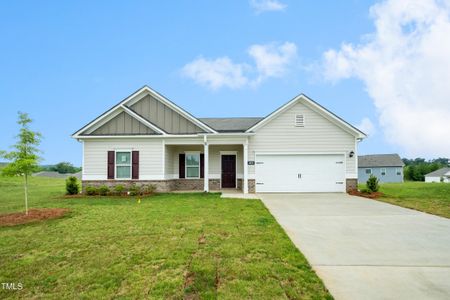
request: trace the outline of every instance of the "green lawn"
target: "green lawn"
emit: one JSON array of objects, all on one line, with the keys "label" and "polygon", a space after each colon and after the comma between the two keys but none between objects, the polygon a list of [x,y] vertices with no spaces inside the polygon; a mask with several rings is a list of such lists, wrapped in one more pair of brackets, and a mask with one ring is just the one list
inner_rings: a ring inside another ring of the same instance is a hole
[{"label": "green lawn", "polygon": [[[0,227],[0,282],[21,282],[24,286],[23,290],[14,292],[0,289],[0,298],[41,298],[64,299],[68,298],[107,299],[115,298],[130,299],[148,298],[159,299],[250,299],[331,299],[330,295],[304,258],[259,200],[220,199],[218,194],[164,194],[142,199],[139,205],[135,199],[117,198],[90,198],[64,199],[58,198],[63,192],[63,181],[59,179],[32,178],[31,183],[30,207],[65,207],[71,209],[70,215],[62,219],[12,227]],[[0,213],[22,210],[22,185],[18,179],[0,178]]]},{"label": "green lawn", "polygon": [[436,183],[414,182],[407,182],[403,183],[384,183],[379,186],[381,186],[380,191],[385,195],[378,200],[417,210],[445,217],[450,218],[450,184],[446,183]]}]

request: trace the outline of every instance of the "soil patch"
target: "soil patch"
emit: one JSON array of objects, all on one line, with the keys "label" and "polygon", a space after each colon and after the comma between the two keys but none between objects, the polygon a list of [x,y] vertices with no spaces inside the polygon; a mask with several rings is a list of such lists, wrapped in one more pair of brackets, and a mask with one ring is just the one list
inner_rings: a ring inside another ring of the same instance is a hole
[{"label": "soil patch", "polygon": [[348,192],[351,195],[358,196],[372,199],[376,199],[379,198],[384,195],[383,193],[379,192],[366,193],[356,190]]},{"label": "soil patch", "polygon": [[16,225],[29,223],[44,220],[53,219],[63,217],[69,210],[65,208],[45,208],[41,209],[30,209],[27,216],[24,212],[12,213],[0,215],[0,226],[12,226]]}]

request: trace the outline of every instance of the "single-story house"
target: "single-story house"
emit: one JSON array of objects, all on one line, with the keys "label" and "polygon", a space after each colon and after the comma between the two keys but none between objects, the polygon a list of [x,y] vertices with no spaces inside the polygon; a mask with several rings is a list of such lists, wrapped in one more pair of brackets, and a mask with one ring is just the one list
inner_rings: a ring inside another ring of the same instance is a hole
[{"label": "single-story house", "polygon": [[379,180],[379,182],[394,182],[403,182],[403,170],[404,164],[399,155],[397,154],[377,154],[373,155],[364,155],[358,157],[358,182],[362,183],[366,182],[371,175],[376,176]]},{"label": "single-story house", "polygon": [[365,138],[365,134],[303,94],[299,95],[264,118],[197,118],[149,87],[146,85],[74,133],[72,137],[82,142],[82,181],[84,186],[105,184],[109,186],[133,183],[140,185],[154,184],[158,191],[191,190],[207,191],[228,188],[240,190],[244,193],[267,192],[342,192],[356,188],[358,167],[357,156],[358,142]]},{"label": "single-story house", "polygon": [[73,173],[59,173],[55,171],[39,171],[41,172],[34,173],[33,176],[40,177],[60,178],[67,178],[71,176],[77,177],[79,179],[83,178],[82,177],[81,172]]},{"label": "single-story house", "polygon": [[450,181],[450,167],[444,167],[442,168],[432,172],[425,175],[425,182],[444,182],[449,183]]}]

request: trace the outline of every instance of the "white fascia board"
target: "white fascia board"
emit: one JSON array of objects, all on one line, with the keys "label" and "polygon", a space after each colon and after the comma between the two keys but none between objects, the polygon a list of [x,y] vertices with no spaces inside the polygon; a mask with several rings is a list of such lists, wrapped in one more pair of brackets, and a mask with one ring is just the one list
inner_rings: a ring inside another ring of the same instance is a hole
[{"label": "white fascia board", "polygon": [[[146,86],[142,89],[144,90],[163,103],[189,120],[194,123],[201,128],[212,133],[218,133],[218,132],[196,118],[188,112],[177,105],[162,95],[147,86]],[[130,98],[127,100],[122,104],[132,105],[141,99],[136,99]]]},{"label": "white fascia board", "polygon": [[176,105],[172,102],[161,95],[147,86],[144,86],[120,102],[86,125],[84,126],[73,134],[72,135],[73,138],[80,138],[81,133],[85,132],[89,130],[94,126],[112,114],[116,113],[117,115],[117,110],[124,107],[126,104],[131,105],[140,100],[149,93],[159,100],[179,113],[203,129],[212,133],[217,134],[218,132],[208,126],[190,114],[186,111]]},{"label": "white fascia board", "polygon": [[141,93],[145,90],[145,87],[143,87],[117,104],[115,105],[111,108],[89,123],[84,126],[73,134],[72,135],[73,138],[79,138],[81,133],[82,133],[89,130],[93,131],[91,128],[106,118],[107,118],[113,114],[118,114],[117,110],[121,108],[121,105],[125,103],[131,99],[135,97]]},{"label": "white fascia board", "polygon": [[167,133],[158,127],[149,122],[145,119],[126,106],[125,105],[121,105],[121,106],[127,114],[136,119],[151,129],[163,135],[167,135]]},{"label": "white fascia board", "polygon": [[302,94],[297,96],[267,116],[262,120],[247,130],[246,132],[251,132],[256,130],[266,124],[279,115],[301,100],[305,101],[307,103],[319,113],[329,119],[340,125],[349,131],[358,138],[362,139],[366,137],[366,134],[358,130],[340,118],[335,115],[304,95]]}]

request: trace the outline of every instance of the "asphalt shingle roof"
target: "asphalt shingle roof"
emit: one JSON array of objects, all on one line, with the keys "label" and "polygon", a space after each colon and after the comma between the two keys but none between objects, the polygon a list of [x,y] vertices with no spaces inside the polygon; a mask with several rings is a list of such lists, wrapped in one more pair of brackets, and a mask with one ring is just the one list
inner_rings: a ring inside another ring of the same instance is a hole
[{"label": "asphalt shingle roof", "polygon": [[236,118],[197,118],[201,121],[210,127],[219,132],[243,132],[250,128],[264,118],[260,117],[238,117]]},{"label": "asphalt shingle roof", "polygon": [[398,154],[378,154],[374,155],[370,155],[358,156],[358,167],[403,167],[404,163],[403,162]]},{"label": "asphalt shingle roof", "polygon": [[425,175],[426,176],[435,177],[439,177],[444,175],[449,172],[450,172],[450,167],[444,167],[440,169],[439,169]]}]

